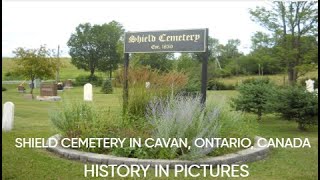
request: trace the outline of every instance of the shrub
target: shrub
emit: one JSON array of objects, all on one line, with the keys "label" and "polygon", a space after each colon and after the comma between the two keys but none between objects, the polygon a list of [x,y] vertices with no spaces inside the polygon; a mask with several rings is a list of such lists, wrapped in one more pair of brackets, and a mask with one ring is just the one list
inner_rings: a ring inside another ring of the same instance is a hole
[{"label": "shrub", "polygon": [[[135,69],[129,69],[129,74],[128,78],[129,84],[129,93],[128,112],[131,117],[138,118],[145,117],[146,108],[149,102],[155,97],[164,97],[170,94],[174,94],[180,91],[184,87],[187,82],[187,77],[184,73],[180,72],[171,71],[166,73],[159,73],[159,71],[151,69],[147,67],[139,67]],[[119,84],[123,84],[123,73],[117,73],[116,80]],[[150,82],[150,87],[146,89],[146,82]]]},{"label": "shrub", "polygon": [[25,78],[20,74],[16,72],[9,72],[11,71],[7,72],[4,74],[4,80],[9,80],[7,81],[12,80],[20,80]]},{"label": "shrub", "polygon": [[[192,97],[176,96],[162,100],[156,99],[149,105],[147,119],[152,125],[154,129],[153,132],[153,137],[158,138],[187,138],[190,149],[178,148],[173,148],[168,150],[158,149],[158,156],[166,156],[166,158],[178,157],[192,159],[202,157],[212,151],[215,147],[205,148],[204,149],[193,147],[193,141],[197,138],[213,138],[221,136],[228,137],[236,137],[250,134],[248,132],[249,128],[245,128],[242,114],[238,112],[230,112],[229,109],[224,106],[223,103],[219,104],[208,103],[205,108],[200,102],[200,96]],[[236,130],[240,128],[243,132]],[[228,136],[224,135],[228,134]]]},{"label": "shrub", "polygon": [[233,85],[228,85],[214,79],[212,79],[208,81],[207,88],[209,90],[234,90],[235,88],[235,86]]},{"label": "shrub", "polygon": [[311,93],[305,90],[304,87],[293,86],[295,87],[290,86],[290,87],[279,89],[277,94],[274,96],[272,106],[274,111],[281,114],[284,119],[297,121],[298,125],[298,129],[305,130],[309,126],[313,125],[318,124],[317,116],[318,114],[318,97],[316,93]]},{"label": "shrub", "polygon": [[194,79],[189,79],[188,83],[179,91],[179,94],[185,96],[189,96],[194,97],[199,94],[200,94],[201,86],[201,81],[197,79],[193,78]]},{"label": "shrub", "polygon": [[238,88],[240,94],[237,98],[232,98],[231,106],[235,108],[237,110],[239,110],[247,112],[252,112],[258,115],[258,119],[260,122],[263,113],[269,110],[268,106],[268,102],[271,97],[271,96],[275,91],[274,86],[270,83],[269,79],[262,79],[258,78],[260,79],[249,79],[243,82]]},{"label": "shrub", "polygon": [[[211,156],[233,151],[235,149],[223,148],[214,148],[214,147],[203,149],[192,146],[195,138],[213,138],[217,137],[232,138],[253,137],[255,134],[256,121],[252,122],[250,118],[245,118],[242,113],[235,111],[230,111],[230,108],[225,105],[223,97],[221,101],[213,103],[208,102],[207,107],[203,107],[200,101],[200,96],[193,97],[177,96],[169,98],[155,98],[149,104],[146,117],[151,126],[146,129],[151,129],[150,134],[146,137],[160,138],[164,138],[168,141],[168,138],[187,138],[190,149],[185,147],[177,148],[162,148],[158,147],[152,148],[148,148],[143,145],[140,147],[130,147],[127,143],[124,148],[116,148],[112,149],[112,155],[136,158],[171,159],[193,159],[202,157],[207,154]],[[145,136],[141,139],[144,141]]]},{"label": "shrub", "polygon": [[[97,111],[93,104],[86,102],[67,102],[63,103],[61,109],[55,110],[50,113],[50,119],[54,126],[60,132],[63,137],[74,138],[82,138],[105,137],[109,135],[113,136],[112,132],[114,128],[116,120],[116,117],[111,114],[110,111]],[[98,152],[104,152],[108,149],[99,148],[91,149],[93,148],[87,149],[83,149],[86,147],[82,147],[83,150]]]},{"label": "shrub", "polygon": [[102,92],[106,94],[111,94],[113,91],[112,85],[112,81],[109,79],[108,79],[103,83],[101,91]]},{"label": "shrub", "polygon": [[77,86],[82,86],[86,84],[87,83],[91,83],[91,84],[96,86],[100,86],[102,85],[102,81],[103,81],[101,77],[95,75],[93,76],[88,75],[90,76],[84,75],[80,75],[77,77],[76,78],[74,85]]},{"label": "shrub", "polygon": [[2,86],[2,91],[6,91],[7,89],[6,88]]},{"label": "shrub", "polygon": [[[136,85],[141,86],[145,86],[145,82],[150,82],[152,86],[150,87],[164,88],[162,87],[171,88],[173,87],[175,91],[182,88],[183,87],[187,84],[188,80],[187,75],[181,72],[172,71],[165,73],[163,72],[161,73],[148,67],[138,67],[136,68],[129,68],[128,78],[129,86],[134,86]],[[115,80],[116,84],[122,85],[124,79],[123,74],[123,69],[121,69],[115,72]]]},{"label": "shrub", "polygon": [[242,84],[255,84],[260,83],[267,84],[271,83],[270,79],[268,77],[265,77],[261,78],[249,78],[242,81]]},{"label": "shrub", "polygon": [[152,99],[156,97],[161,98],[166,96],[171,93],[170,89],[168,88],[162,88],[152,87],[151,83],[151,87],[147,89],[145,86],[139,85],[135,85],[134,87],[130,88],[129,93],[128,112],[130,114],[131,118],[136,119],[136,118],[140,119],[141,117],[144,118],[145,116],[146,110],[148,105]]}]

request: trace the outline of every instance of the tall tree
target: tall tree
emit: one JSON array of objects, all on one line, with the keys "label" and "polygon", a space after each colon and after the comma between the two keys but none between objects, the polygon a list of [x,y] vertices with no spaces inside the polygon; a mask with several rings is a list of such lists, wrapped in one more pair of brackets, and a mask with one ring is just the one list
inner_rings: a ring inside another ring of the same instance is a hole
[{"label": "tall tree", "polygon": [[305,64],[304,56],[302,50],[302,38],[305,36],[318,36],[318,2],[314,1],[294,1],[290,2],[282,1],[275,1],[270,9],[263,7],[258,7],[255,9],[251,9],[250,12],[253,21],[257,22],[271,32],[272,32],[276,40],[279,54],[282,58],[282,60],[286,63],[288,74],[288,78],[291,85],[295,84],[298,77],[298,66]]},{"label": "tall tree", "polygon": [[76,29],[76,32],[72,34],[67,44],[70,49],[69,53],[72,58],[72,62],[77,68],[86,70],[91,72],[90,73],[91,78],[97,69],[104,71],[110,71],[110,77],[112,72],[116,67],[120,60],[119,49],[119,42],[124,32],[122,25],[115,21],[101,25],[93,25],[93,26],[89,23],[80,24]]},{"label": "tall tree", "polygon": [[256,32],[251,38],[252,45],[251,48],[253,51],[247,56],[249,56],[254,59],[255,59],[256,64],[256,71],[259,75],[268,74],[273,74],[283,72],[285,64],[281,64],[283,63],[276,54],[278,54],[276,52],[275,45],[276,43],[274,38],[268,34],[261,32]]},{"label": "tall tree", "polygon": [[156,69],[162,71],[167,71],[171,70],[173,66],[173,62],[174,54],[172,53],[136,53],[138,54],[133,54],[131,58],[134,64],[134,66],[138,66],[140,65],[145,66],[149,66],[153,69]]},{"label": "tall tree", "polygon": [[[218,39],[210,37],[209,36],[208,43],[208,48],[209,54],[208,52],[209,56],[208,59],[211,60],[215,60],[221,53],[221,44],[220,44]],[[195,59],[199,61],[200,62],[202,62],[203,58],[203,53],[191,53],[193,59]]]},{"label": "tall tree", "polygon": [[47,78],[52,78],[54,77],[60,63],[57,59],[55,55],[53,54],[53,50],[48,49],[43,45],[38,49],[28,49],[20,47],[13,51],[15,55],[16,61],[15,59],[16,65],[14,71],[18,74],[20,74],[27,78],[31,80],[31,89],[30,93],[33,99],[34,80],[38,78],[40,79]]},{"label": "tall tree", "polygon": [[235,73],[235,75],[238,75],[240,70],[239,65],[239,57],[243,54],[239,52],[238,47],[239,47],[241,42],[240,41],[239,39],[229,39],[226,45],[222,45],[221,48],[220,58],[221,66],[224,67],[229,66],[226,68],[234,69]]},{"label": "tall tree", "polygon": [[122,39],[123,41],[124,30],[122,26],[122,25],[115,21],[111,22],[107,24],[103,24],[102,26],[95,26],[99,31],[99,37],[97,40],[99,45],[101,45],[99,49],[100,49],[100,57],[98,62],[99,66],[97,68],[98,70],[103,71],[109,71],[109,77],[111,80],[112,76],[112,71],[116,70],[118,68],[118,64],[122,62],[123,52],[123,44]]}]

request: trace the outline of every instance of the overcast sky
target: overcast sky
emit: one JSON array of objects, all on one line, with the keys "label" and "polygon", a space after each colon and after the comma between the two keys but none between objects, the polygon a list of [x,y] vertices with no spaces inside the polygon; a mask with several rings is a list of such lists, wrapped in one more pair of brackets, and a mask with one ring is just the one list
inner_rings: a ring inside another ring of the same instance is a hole
[{"label": "overcast sky", "polygon": [[253,8],[257,6],[268,6],[271,1],[234,1],[227,0],[223,1],[185,1],[181,0],[169,1],[137,1],[133,0],[129,1],[96,1],[83,0],[51,1],[49,0],[37,1],[2,0],[2,57],[13,57],[12,51],[17,47],[36,48],[43,44],[52,49],[56,49],[60,44],[61,56],[68,56],[68,48],[66,44],[71,34],[80,23],[90,22],[92,24],[100,24],[107,23],[113,20],[120,22],[124,27],[126,31],[140,31],[186,29],[209,28],[209,35],[214,38],[217,38],[222,44],[226,43],[228,39],[237,38],[241,40],[240,52],[249,53],[251,44],[250,37],[257,31],[264,30],[260,26],[250,20],[249,8]]}]

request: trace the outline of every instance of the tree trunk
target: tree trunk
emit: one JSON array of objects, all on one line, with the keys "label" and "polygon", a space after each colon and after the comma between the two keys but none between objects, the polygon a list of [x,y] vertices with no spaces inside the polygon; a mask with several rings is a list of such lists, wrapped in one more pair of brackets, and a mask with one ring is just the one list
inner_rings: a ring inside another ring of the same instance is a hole
[{"label": "tree trunk", "polygon": [[33,100],[34,98],[33,94],[34,84],[34,79],[31,79],[31,85],[30,90],[31,88],[30,93]]},{"label": "tree trunk", "polygon": [[297,75],[298,75],[296,70],[293,68],[296,67],[292,64],[289,64],[288,69],[288,77],[289,85],[291,85],[291,86],[296,84],[297,79]]},{"label": "tree trunk", "polygon": [[112,70],[110,68],[109,77],[110,81],[112,78]]},{"label": "tree trunk", "polygon": [[94,75],[95,70],[92,68],[90,70],[90,77],[92,78]]},{"label": "tree trunk", "polygon": [[262,109],[258,109],[258,121],[260,122],[262,118]]},{"label": "tree trunk", "polygon": [[300,122],[298,122],[298,129],[302,131],[305,131],[306,129],[306,127]]}]

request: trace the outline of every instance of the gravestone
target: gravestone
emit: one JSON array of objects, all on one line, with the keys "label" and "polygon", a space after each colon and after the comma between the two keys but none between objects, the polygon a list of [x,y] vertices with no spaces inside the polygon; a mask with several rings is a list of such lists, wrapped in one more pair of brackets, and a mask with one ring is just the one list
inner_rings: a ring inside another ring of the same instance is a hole
[{"label": "gravestone", "polygon": [[40,96],[57,96],[57,84],[41,84],[40,87]]},{"label": "gravestone", "polygon": [[88,83],[84,85],[84,101],[92,101],[93,97],[91,96],[93,96],[92,91],[92,85],[89,83]]},{"label": "gravestone", "polygon": [[57,91],[57,84],[53,83],[49,84],[44,84],[43,82],[40,86],[40,96],[37,96],[37,100],[44,101],[57,101],[61,99],[61,97],[56,95],[58,94]]},{"label": "gravestone", "polygon": [[151,84],[149,83],[151,82],[146,82],[146,88],[149,89]]},{"label": "gravestone", "polygon": [[65,86],[63,87],[67,89],[68,88],[73,88],[72,85],[72,80],[69,79],[65,81]]},{"label": "gravestone", "polygon": [[3,111],[2,124],[2,130],[7,131],[11,131],[13,127],[14,115],[14,104],[11,102],[6,102],[3,107]]},{"label": "gravestone", "polygon": [[57,83],[57,90],[63,91],[64,87],[62,82],[58,82],[60,83]]},{"label": "gravestone", "polygon": [[25,91],[25,87],[21,85],[19,85],[18,88],[18,92],[24,93]]},{"label": "gravestone", "polygon": [[306,86],[306,90],[309,92],[314,92],[314,83],[315,81],[310,79],[306,81],[305,80]]}]

